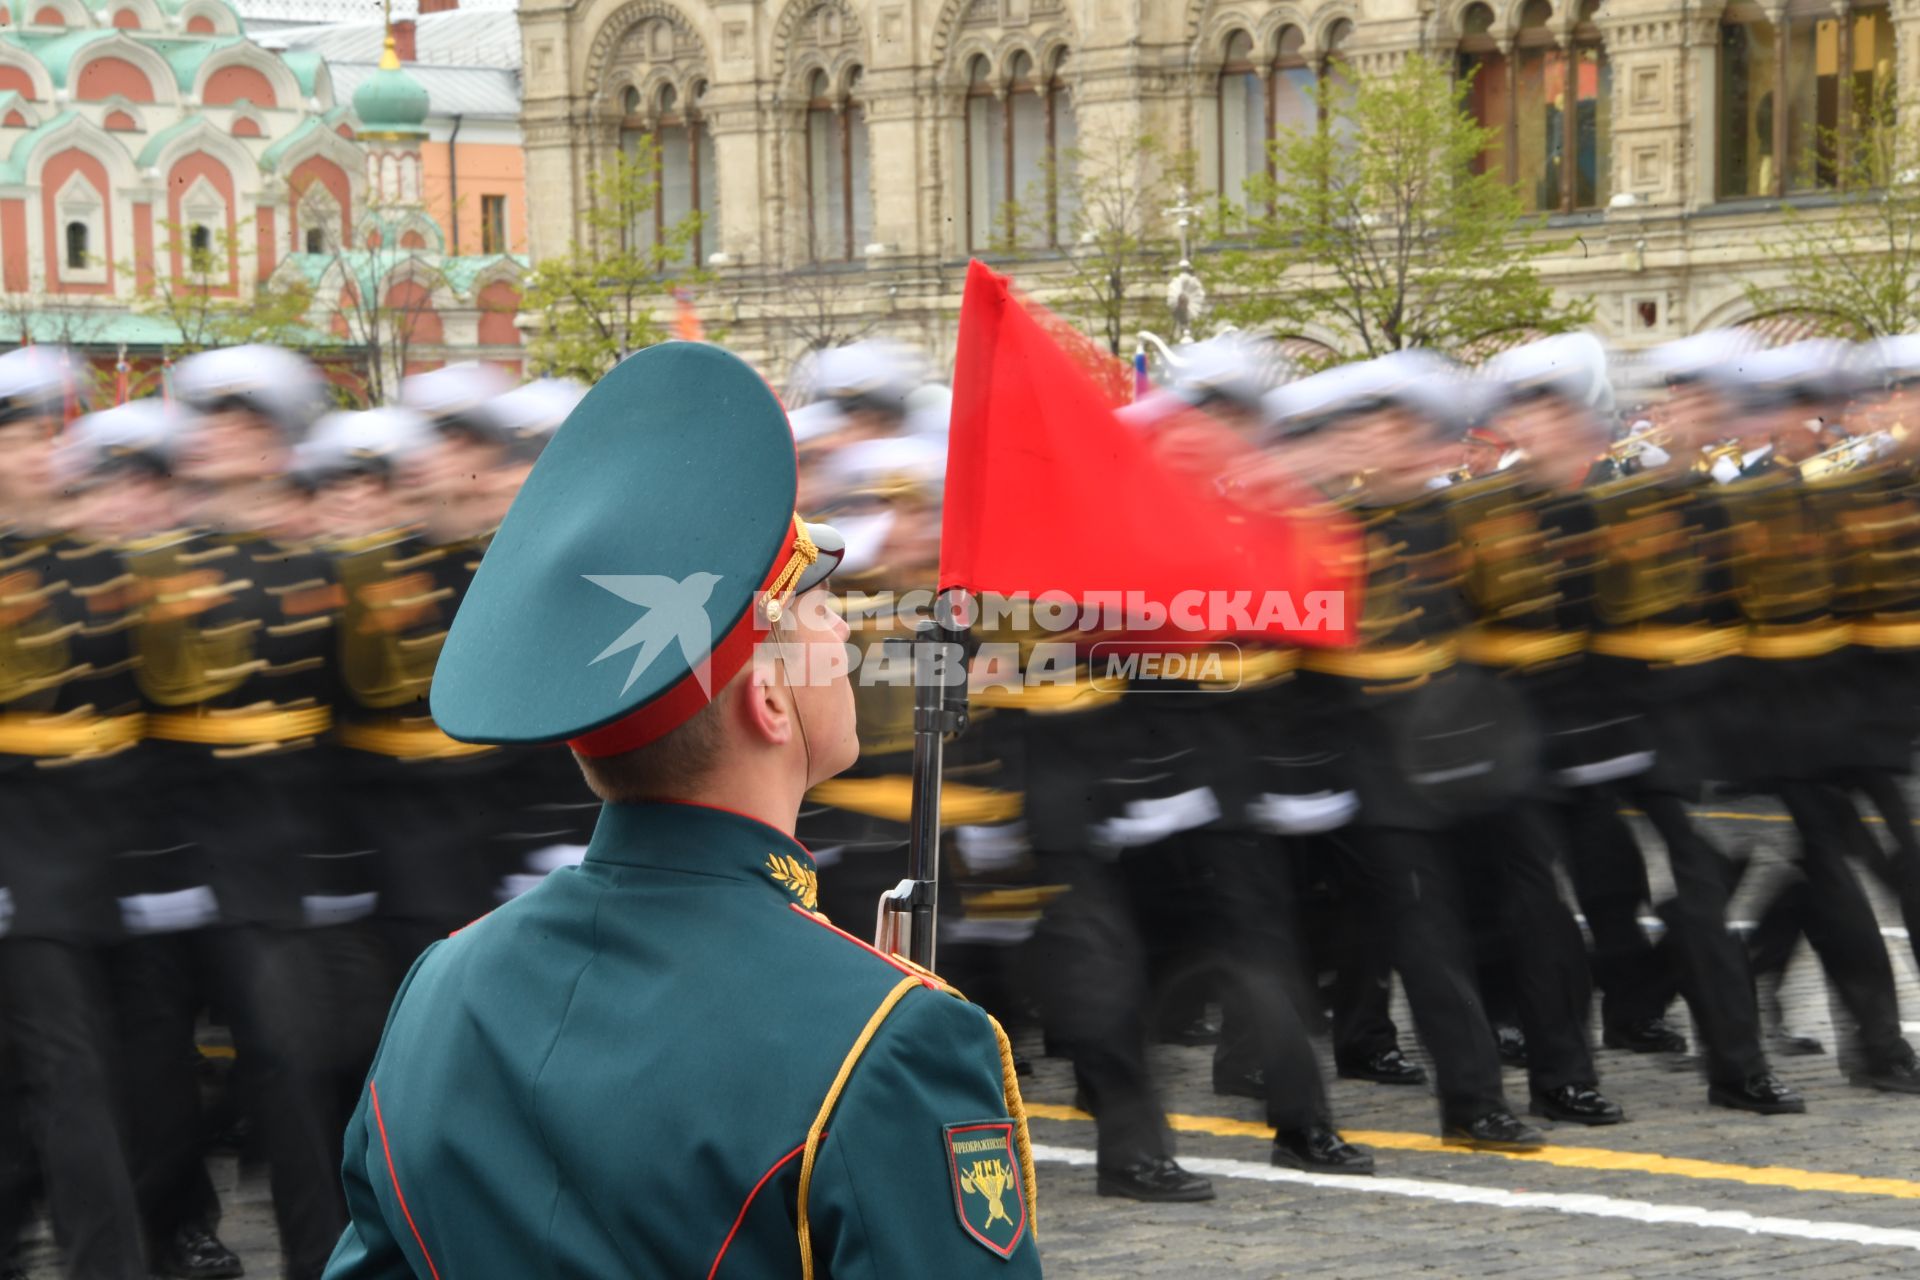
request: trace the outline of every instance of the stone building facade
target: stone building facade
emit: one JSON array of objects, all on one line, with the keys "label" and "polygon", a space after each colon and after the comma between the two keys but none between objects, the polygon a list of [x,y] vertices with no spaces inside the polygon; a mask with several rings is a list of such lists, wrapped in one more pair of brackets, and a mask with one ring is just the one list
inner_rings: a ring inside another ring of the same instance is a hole
[{"label": "stone building facade", "polygon": [[[531,254],[563,251],[605,156],[641,136],[661,143],[669,215],[699,207],[705,224],[698,250],[719,278],[708,295],[734,342],[778,373],[807,341],[813,313],[855,318],[948,356],[966,258],[984,247],[996,202],[1029,187],[1049,151],[1094,135],[1151,134],[1193,154],[1201,192],[1235,193],[1249,165],[1263,163],[1264,130],[1299,117],[1306,83],[1322,75],[1375,75],[1416,50],[1478,68],[1472,106],[1501,136],[1487,163],[1501,166],[1571,246],[1546,265],[1558,289],[1595,299],[1595,330],[1628,349],[1751,318],[1741,285],[1770,267],[1759,246],[1779,230],[1781,197],[1819,207],[1821,175],[1794,161],[1817,130],[1835,123],[1846,90],[1920,88],[1920,0],[1023,0],[522,0]],[[1043,231],[1008,269],[1041,293],[1052,270]]]}]

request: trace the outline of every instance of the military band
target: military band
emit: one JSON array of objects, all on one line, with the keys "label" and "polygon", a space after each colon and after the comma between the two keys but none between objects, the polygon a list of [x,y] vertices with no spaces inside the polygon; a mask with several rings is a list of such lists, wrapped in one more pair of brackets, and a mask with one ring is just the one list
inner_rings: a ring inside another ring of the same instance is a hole
[{"label": "military band", "polygon": [[[1624,367],[1585,334],[1531,341],[1469,370],[1420,351],[1305,373],[1265,343],[1235,334],[1178,349],[1160,386],[1113,421],[1250,511],[1349,521],[1361,532],[1359,643],[1339,650],[1247,643],[1206,680],[1115,681],[1092,659],[1119,639],[1090,614],[1062,631],[976,629],[971,642],[1018,653],[1012,678],[975,668],[970,729],[947,750],[940,976],[1012,1032],[1005,1060],[926,1085],[909,1045],[890,1088],[938,1111],[989,1094],[971,1142],[1003,1142],[1005,1183],[976,1196],[918,1168],[890,1174],[957,1199],[961,1242],[1038,1271],[1015,1079],[1038,1053],[1064,1058],[1097,1131],[1096,1190],[1152,1202],[1211,1198],[1210,1181],[1181,1167],[1151,1066],[1156,1041],[1212,1045],[1214,1090],[1259,1104],[1278,1166],[1364,1177],[1376,1160],[1340,1136],[1315,1044],[1325,1034],[1340,1077],[1434,1091],[1443,1142],[1504,1152],[1538,1149],[1554,1128],[1631,1122],[1637,1100],[1605,1088],[1597,1048],[1701,1057],[1705,1102],[1769,1116],[1807,1109],[1769,1057],[1827,1049],[1781,1021],[1778,988],[1803,938],[1833,991],[1843,1079],[1875,1093],[1920,1094],[1864,872],[1896,898],[1920,960],[1920,844],[1906,787],[1920,715],[1920,334],[1858,346],[1818,340],[1760,352],[1721,332],[1667,345]],[[183,359],[168,395],[87,411],[85,365],[67,351],[29,346],[0,360],[0,1268],[42,1204],[67,1275],[93,1280],[241,1276],[205,1160],[215,1142],[242,1141],[266,1162],[286,1276],[431,1274],[425,1238],[385,1237],[388,1192],[365,1183],[369,1077],[391,1002],[411,969],[444,992],[449,936],[546,882],[678,870],[608,850],[613,839],[709,841],[737,863],[760,838],[737,822],[614,804],[613,832],[560,734],[450,734],[429,702],[443,651],[504,517],[586,389],[462,365],[412,375],[395,406],[337,411],[326,374],[293,352],[246,346]],[[868,341],[814,354],[789,390],[798,515],[832,522],[839,622],[863,656],[907,635],[898,594],[937,587],[948,393],[905,348]],[[905,1160],[856,1089],[835,1161],[812,1183],[818,1238],[803,1259],[736,1177],[772,1140],[741,1125],[787,1125],[798,1096],[710,1123],[729,1132],[673,1211],[689,1242],[742,1229],[738,1246],[658,1248],[662,1266],[734,1259],[742,1274],[829,1274],[903,1254],[849,1225],[881,1167]],[[854,936],[900,872],[911,816],[912,689],[855,676],[860,761],[806,790],[784,893]],[[1793,862],[1743,934],[1728,927],[1747,866],[1702,826],[1701,801],[1730,791],[1776,809],[1795,831]],[[988,1020],[915,998],[884,1033],[979,1051]],[[843,967],[853,989],[898,978],[809,935],[791,940],[794,962]],[[508,922],[529,948],[568,929],[545,889]],[[206,1107],[203,1084],[230,1045],[227,1120]],[[831,1078],[839,1053],[790,1064],[796,1092]],[[693,1045],[706,1033],[694,1011],[660,1011],[660,1026]],[[396,1099],[427,1080],[382,1052]],[[828,1039],[851,1014],[829,1000],[811,1014]],[[791,1208],[800,1162],[765,1171]],[[610,1001],[604,1054],[623,1055]],[[1396,978],[1413,1025],[1390,1016]]]}]

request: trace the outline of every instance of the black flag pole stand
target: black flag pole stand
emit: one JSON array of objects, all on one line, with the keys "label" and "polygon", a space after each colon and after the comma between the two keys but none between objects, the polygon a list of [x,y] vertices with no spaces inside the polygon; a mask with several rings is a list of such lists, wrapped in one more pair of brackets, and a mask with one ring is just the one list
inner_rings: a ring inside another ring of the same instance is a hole
[{"label": "black flag pole stand", "polygon": [[936,598],[932,618],[917,627],[910,641],[915,694],[912,769],[912,801],[906,878],[881,896],[876,925],[876,947],[931,971],[935,969],[941,827],[941,794],[945,739],[963,731],[967,722],[967,643],[970,599],[963,591],[946,591]]}]

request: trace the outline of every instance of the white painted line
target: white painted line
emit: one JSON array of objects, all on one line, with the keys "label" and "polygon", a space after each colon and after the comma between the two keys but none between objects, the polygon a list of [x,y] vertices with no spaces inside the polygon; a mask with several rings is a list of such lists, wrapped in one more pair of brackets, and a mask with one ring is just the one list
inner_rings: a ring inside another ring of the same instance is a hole
[{"label": "white painted line", "polygon": [[[1479,1186],[1412,1179],[1313,1174],[1231,1159],[1183,1157],[1180,1164],[1190,1171],[1204,1175],[1307,1186],[1328,1190],[1390,1196],[1507,1209],[1552,1211],[1570,1215],[1625,1220],[1651,1225],[1673,1225],[1738,1231],[1752,1235],[1765,1235],[1920,1251],[1920,1230],[1887,1228],[1858,1223],[1763,1216],[1740,1211],[1634,1201],[1594,1194],[1517,1192]],[[1031,1151],[1037,1161],[1083,1166],[1095,1164],[1094,1151],[1036,1144]]]}]

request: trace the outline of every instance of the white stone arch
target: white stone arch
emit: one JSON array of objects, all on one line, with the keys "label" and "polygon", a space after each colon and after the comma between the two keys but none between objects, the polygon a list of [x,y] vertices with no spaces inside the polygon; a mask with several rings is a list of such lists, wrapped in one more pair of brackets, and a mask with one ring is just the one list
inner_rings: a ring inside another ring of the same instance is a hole
[{"label": "white stone arch", "polygon": [[131,10],[140,22],[137,30],[150,34],[162,33],[166,27],[166,15],[155,0],[103,0],[97,15],[98,25],[104,27],[113,26],[115,17],[122,11]]},{"label": "white stone arch", "polygon": [[998,66],[999,50],[995,41],[983,35],[969,34],[956,43],[950,60],[943,69],[942,78],[948,88],[964,92],[970,85],[969,69],[977,58],[983,57],[988,61],[988,82],[998,85],[1002,82]]},{"label": "white stone arch", "polygon": [[232,66],[243,66],[257,71],[264,75],[274,90],[277,107],[298,109],[304,99],[298,80],[284,61],[257,45],[248,41],[227,46],[212,53],[202,61],[195,76],[191,94],[195,102],[203,102],[205,88],[212,76],[220,70]]},{"label": "white stone arch", "polygon": [[20,69],[26,73],[33,87],[33,99],[43,105],[52,103],[55,99],[55,88],[50,74],[41,62],[20,45],[0,41],[0,67],[10,67]]},{"label": "white stone arch", "polygon": [[1718,303],[1704,310],[1689,327],[1690,335],[1718,329],[1735,327],[1759,318],[1760,314],[1744,291],[1734,290]]},{"label": "white stone arch", "polygon": [[[72,111],[66,119],[35,140],[24,166],[27,188],[37,196],[29,202],[27,224],[29,261],[35,265],[40,283],[47,280],[47,267],[64,259],[64,244],[47,245],[39,193],[46,192],[45,169],[50,159],[69,150],[79,150],[102,164],[111,190],[101,193],[106,205],[98,224],[93,251],[105,258],[108,238],[104,233],[110,228],[113,259],[124,259],[133,253],[132,195],[138,195],[143,185],[132,156],[120,138],[108,133],[82,115]],[[60,277],[78,283],[104,283],[109,262],[100,263],[97,276],[91,272],[79,279],[67,274]],[[64,220],[56,218],[56,234],[64,234]],[[115,281],[130,287],[132,281],[121,279],[116,266]],[[70,184],[63,180],[61,192]]]},{"label": "white stone arch", "polygon": [[233,183],[236,203],[242,209],[256,202],[261,186],[261,177],[258,164],[244,144],[203,116],[197,116],[189,127],[170,137],[148,159],[148,170],[152,177],[163,183],[181,158],[195,151],[205,151],[226,168]]},{"label": "white stone arch", "polygon": [[[770,64],[772,81],[792,94],[804,87],[805,79],[797,64],[808,59],[817,65],[832,67],[870,64],[871,58],[866,28],[859,15],[845,0],[787,0],[771,28]],[[830,45],[819,42],[812,29],[815,18],[823,10],[833,10],[840,24],[841,36]]]},{"label": "white stone arch", "polygon": [[[273,162],[274,171],[286,179],[305,160],[317,156],[336,164],[348,178],[350,190],[356,200],[363,199],[367,162],[366,150],[359,144],[341,137],[331,124],[316,120],[312,127],[290,142]],[[234,142],[235,146],[244,148],[244,144]]]},{"label": "white stone arch", "polygon": [[[323,183],[313,182],[298,196],[297,204],[291,211],[299,236],[296,252],[335,253],[346,247],[339,243],[341,228],[347,224],[348,210],[343,209],[333,194]],[[316,247],[310,248],[312,231],[321,232]]]},{"label": "white stone arch", "polygon": [[478,271],[469,279],[467,289],[460,299],[463,305],[472,306],[484,290],[495,283],[524,284],[527,272],[514,258],[504,254],[498,256]]},{"label": "white stone arch", "polygon": [[[88,176],[76,171],[68,176],[53,194],[55,243],[46,264],[54,267],[61,282],[79,284],[104,284],[108,280],[110,243],[106,230],[112,215],[110,192],[102,192]],[[79,266],[71,265],[66,258],[68,228],[76,223],[86,228],[89,261]],[[44,222],[44,218],[29,215],[29,223]]]},{"label": "white stone arch", "polygon": [[266,111],[248,99],[243,98],[229,104],[213,109],[227,112],[227,130],[230,135],[242,120],[253,122],[261,129],[261,139],[266,140],[271,138],[271,129]]},{"label": "white stone arch", "polygon": [[85,109],[97,115],[98,121],[104,129],[107,117],[117,112],[125,113],[133,119],[136,133],[146,133],[150,130],[147,115],[148,104],[135,103],[121,94],[114,94],[97,102],[76,105],[76,109]]},{"label": "white stone arch", "polygon": [[1330,53],[1332,33],[1344,21],[1356,34],[1361,30],[1357,5],[1343,1],[1326,6],[1317,12],[1308,24],[1302,24],[1307,37],[1305,51],[1310,60],[1316,60]]},{"label": "white stone arch", "polygon": [[1288,3],[1263,14],[1252,31],[1257,57],[1270,59],[1278,57],[1280,34],[1290,27],[1300,29],[1304,41],[1312,30],[1310,19],[1306,10]]},{"label": "white stone arch", "polygon": [[1269,15],[1260,15],[1249,5],[1241,4],[1209,12],[1200,25],[1190,51],[1191,63],[1199,70],[1216,70],[1224,60],[1227,42],[1234,31],[1245,31],[1253,41],[1256,61],[1262,54],[1263,27]]},{"label": "white stone arch", "polygon": [[676,54],[671,62],[686,63],[688,84],[698,78],[711,79],[712,50],[719,46],[715,20],[708,6],[682,5],[670,0],[593,0],[579,20],[579,30],[594,33],[580,69],[582,82],[588,97],[599,98],[606,80],[624,64],[614,61],[624,41],[654,19],[666,20],[676,30]]},{"label": "white stone arch", "polygon": [[188,0],[175,16],[174,24],[180,31],[185,31],[189,23],[196,17],[206,17],[212,22],[216,36],[228,36],[242,34],[239,21],[232,9],[217,0]]},{"label": "white stone arch", "polygon": [[[225,235],[229,216],[234,223],[236,238],[239,234],[240,215],[238,209],[230,209],[226,199],[204,175],[196,178],[180,198],[178,223],[179,233],[187,238],[178,246],[184,260],[190,250],[193,228],[205,226],[209,233],[209,250],[217,255]],[[244,244],[236,243],[231,246],[236,254],[246,251]]]},{"label": "white stone arch", "polygon": [[10,0],[9,7],[20,13],[24,20],[18,26],[32,30],[36,24],[31,20],[48,7],[59,11],[64,19],[64,29],[71,31],[93,29],[98,25],[95,21],[93,15],[80,0]]},{"label": "white stone arch", "polygon": [[36,140],[25,164],[27,185],[41,187],[44,168],[49,157],[70,149],[79,149],[99,160],[107,171],[109,181],[115,188],[130,191],[141,184],[141,178],[133,156],[121,139],[106,132],[79,112],[71,112],[67,119]]},{"label": "white stone arch", "polygon": [[0,118],[11,112],[18,112],[22,118],[25,128],[30,129],[37,127],[45,118],[44,105],[19,97],[16,93],[0,113]]},{"label": "white stone arch", "polygon": [[73,95],[86,66],[104,57],[118,58],[134,66],[145,75],[154,94],[155,103],[178,106],[181,101],[174,71],[169,63],[150,46],[117,31],[106,38],[89,42],[74,54],[66,72],[64,88],[69,97]]}]

